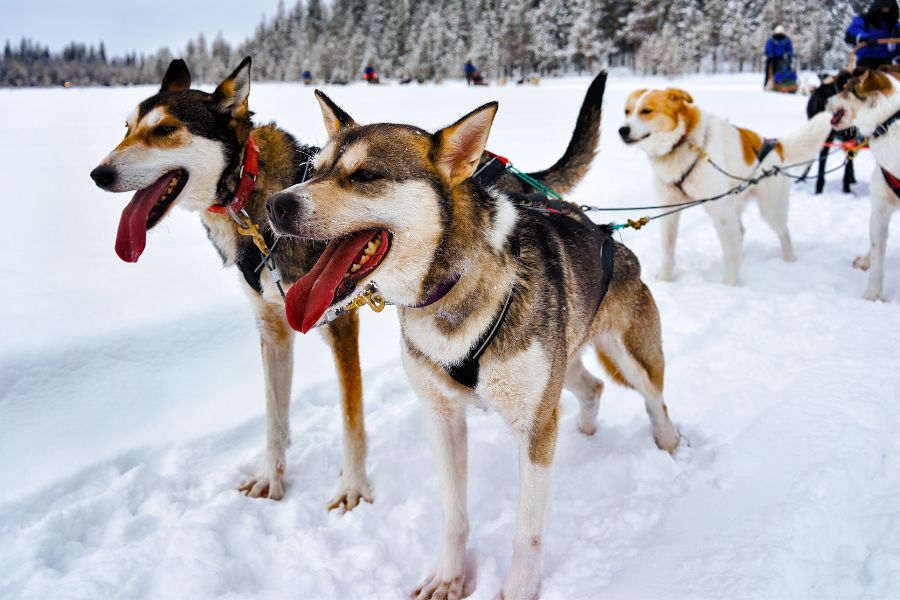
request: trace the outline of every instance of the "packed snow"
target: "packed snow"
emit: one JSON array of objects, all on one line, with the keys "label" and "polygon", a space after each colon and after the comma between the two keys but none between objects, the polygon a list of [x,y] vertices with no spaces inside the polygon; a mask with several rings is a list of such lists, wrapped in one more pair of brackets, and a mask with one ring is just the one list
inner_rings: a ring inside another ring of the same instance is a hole
[{"label": "packed snow", "polygon": [[[280,502],[247,499],[234,488],[262,462],[264,437],[263,379],[254,322],[235,270],[223,270],[195,215],[177,210],[152,234],[139,265],[124,264],[113,253],[117,221],[127,197],[95,189],[87,174],[120,139],[125,115],[154,88],[0,90],[0,158],[3,162],[0,385],[0,598],[400,598],[426,575],[438,549],[441,513],[436,473],[424,433],[422,410],[398,362],[398,326],[394,312],[363,313],[362,344],[370,473],[376,500],[344,515],[324,510],[338,483],[341,450],[338,393],[328,349],[317,335],[298,336],[286,497]],[[609,383],[601,405],[598,433],[590,439],[576,432],[576,399],[565,393],[543,574],[544,599],[799,599],[900,598],[900,237],[896,221],[888,249],[884,304],[862,300],[866,276],[849,265],[868,245],[870,155],[862,154],[853,195],[843,195],[835,173],[824,195],[812,196],[812,182],[793,187],[790,225],[799,261],[783,263],[776,239],[752,206],[746,211],[742,288],[723,286],[721,247],[702,207],[683,213],[675,283],[653,280],[661,256],[656,225],[620,235],[642,260],[644,276],[661,310],[667,364],[666,401],[684,442],[674,459],[655,447],[639,396]],[[466,88],[463,84],[325,88],[358,122],[397,121],[438,128],[491,98],[501,101],[489,146],[526,170],[546,167],[563,152],[589,79],[544,80],[539,87]],[[760,92],[761,76],[690,77],[671,81],[613,73],[607,90],[600,155],[571,200],[602,206],[652,205],[651,171],[645,156],[617,140],[625,96],[636,87],[677,85],[688,89],[701,107],[768,136],[784,135],[805,123],[805,98]],[[494,599],[511,560],[516,493],[516,446],[498,415],[470,409],[470,573],[473,599]],[[322,142],[325,134],[311,90],[297,84],[254,84],[250,100],[260,122],[274,119],[306,142]],[[599,220],[622,219],[622,213],[606,213]]]}]

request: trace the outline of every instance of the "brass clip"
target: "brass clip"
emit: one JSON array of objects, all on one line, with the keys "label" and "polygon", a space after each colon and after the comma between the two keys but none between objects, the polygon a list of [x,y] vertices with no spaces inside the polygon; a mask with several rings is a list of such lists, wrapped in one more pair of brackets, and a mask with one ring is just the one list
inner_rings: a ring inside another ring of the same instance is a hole
[{"label": "brass clip", "polygon": [[649,222],[649,217],[640,217],[637,221],[630,219],[627,220],[628,226],[636,230],[638,230]]},{"label": "brass clip", "polygon": [[264,257],[269,257],[269,249],[257,225],[248,219],[249,225],[243,228],[239,227],[236,229],[240,235],[251,237],[253,241]]},{"label": "brass clip", "polygon": [[385,308],[386,302],[375,289],[371,287],[367,287],[362,293],[354,298],[346,305],[341,310],[348,311],[355,310],[363,306],[368,305],[374,312],[379,313]]}]

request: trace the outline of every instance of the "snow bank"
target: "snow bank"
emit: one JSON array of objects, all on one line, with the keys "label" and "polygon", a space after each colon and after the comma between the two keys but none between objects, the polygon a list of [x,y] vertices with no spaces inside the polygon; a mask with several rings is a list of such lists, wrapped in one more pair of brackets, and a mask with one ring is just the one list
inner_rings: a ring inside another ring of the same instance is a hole
[{"label": "snow bank", "polygon": [[[15,176],[5,180],[0,360],[0,578],[0,598],[398,598],[423,578],[437,549],[440,515],[436,476],[424,436],[421,411],[397,361],[397,327],[394,312],[363,316],[366,413],[376,502],[343,516],[323,510],[337,485],[341,446],[337,392],[327,348],[315,335],[298,338],[286,499],[279,503],[246,499],[232,488],[261,462],[264,434],[262,377],[253,322],[234,273],[222,269],[195,216],[177,211],[151,236],[139,266],[118,262],[112,246],[124,198],[97,191],[86,174],[119,139],[124,115],[153,88],[0,91],[0,157]],[[799,262],[782,263],[775,238],[751,207],[747,212],[742,288],[723,287],[720,244],[701,208],[683,213],[675,283],[653,281],[659,257],[656,227],[622,234],[638,255],[661,311],[668,364],[666,402],[686,441],[675,460],[655,448],[639,397],[611,383],[602,401],[598,434],[589,440],[576,432],[574,399],[565,395],[542,594],[548,600],[603,598],[892,598],[900,596],[900,467],[898,463],[900,412],[900,243],[896,234],[889,244],[884,304],[861,300],[866,275],[848,266],[867,247],[869,156],[861,156],[855,195],[842,195],[837,180],[818,198],[805,186],[794,186],[790,222]],[[565,79],[535,87],[351,86],[325,90],[358,121],[407,121],[432,129],[448,123],[486,100],[501,100],[490,146],[529,170],[555,161],[566,145],[587,79]],[[494,598],[511,559],[516,489],[515,446],[498,416],[470,410],[470,494],[473,600]],[[572,200],[606,206],[651,204],[650,168],[642,155],[615,139],[625,96],[644,81],[618,75],[609,85],[600,156]],[[731,76],[680,79],[701,106],[772,137],[802,125],[804,98],[758,92],[761,77]],[[250,99],[260,121],[275,119],[307,142],[325,138],[310,89],[290,84],[259,84]]]}]

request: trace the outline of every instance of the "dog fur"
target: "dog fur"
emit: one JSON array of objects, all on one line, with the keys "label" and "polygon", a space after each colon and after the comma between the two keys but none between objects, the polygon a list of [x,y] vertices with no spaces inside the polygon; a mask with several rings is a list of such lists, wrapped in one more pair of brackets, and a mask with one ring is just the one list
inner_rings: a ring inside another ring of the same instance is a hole
[{"label": "dog fur", "polygon": [[[690,94],[683,90],[671,88],[665,90],[637,90],[629,96],[625,109],[625,121],[619,132],[624,142],[639,148],[647,154],[654,172],[656,192],[661,204],[671,205],[720,194],[736,186],[739,182],[718,171],[706,160],[698,158],[704,150],[711,160],[732,175],[745,178],[760,169],[813,161],[830,130],[829,115],[823,114],[815,117],[799,131],[781,141],[759,166],[755,157],[764,140],[753,131],[737,127],[696,107]],[[724,284],[739,286],[743,229],[740,215],[749,200],[756,200],[763,218],[778,236],[784,261],[794,261],[795,257],[787,224],[790,179],[772,176],[739,195],[728,196],[720,200],[703,204],[706,211],[711,216],[722,246],[724,258]],[[676,242],[680,212],[661,219],[663,259],[658,277],[666,282],[674,279]]]},{"label": "dog fur", "polygon": [[868,271],[868,282],[864,297],[869,300],[883,299],[886,249],[891,216],[900,206],[900,199],[889,186],[882,172],[882,168],[895,176],[900,176],[900,130],[895,122],[886,134],[876,139],[870,137],[877,127],[900,109],[900,92],[896,78],[899,74],[895,71],[867,70],[846,81],[841,92],[829,99],[829,109],[835,113],[835,129],[857,128],[861,134],[869,139],[869,146],[877,164],[870,181],[871,210],[870,221],[870,249],[865,255],[857,257],[852,263],[855,268]]},{"label": "dog fur", "polygon": [[[263,200],[277,191],[300,181],[316,148],[299,144],[291,135],[273,124],[255,126],[248,105],[251,61],[248,56],[211,94],[191,89],[191,77],[185,61],[174,60],[166,72],[159,93],[141,102],[127,118],[125,138],[91,174],[101,188],[115,192],[133,191],[151,185],[167,172],[178,170],[186,175],[184,186],[165,210],[177,205],[198,213],[209,237],[227,265],[234,265],[253,247],[250,239],[238,234],[236,225],[227,215],[208,212],[207,207],[233,198],[246,142],[251,133],[260,147],[259,174],[246,211],[262,229],[268,228]],[[281,499],[284,493],[285,452],[289,442],[289,408],[293,361],[293,333],[285,319],[282,299],[267,269],[261,270],[261,296],[239,277],[255,310],[260,333],[265,378],[267,425],[266,455],[262,470],[239,486],[248,496]],[[329,324],[322,331],[333,352],[341,393],[344,459],[338,492],[327,506],[351,510],[362,500],[373,500],[365,468],[366,451],[361,374],[358,351],[358,316],[352,313]],[[531,175],[564,191],[574,186],[585,173],[597,147],[604,74],[593,82],[584,98],[576,126],[563,158],[554,167]],[[311,268],[325,245],[310,240],[280,239],[272,254],[287,289]],[[504,177],[496,183],[499,188],[517,191],[520,182]]]},{"label": "dog fur", "polygon": [[[372,282],[387,301],[399,305],[404,368],[424,404],[442,494],[444,522],[441,551],[433,572],[411,595],[418,599],[460,599],[465,585],[464,560],[469,528],[466,506],[467,453],[465,407],[476,400],[493,408],[506,420],[519,443],[520,490],[513,560],[500,597],[510,600],[533,599],[539,592],[543,539],[550,498],[550,484],[563,386],[571,390],[580,401],[579,430],[593,435],[603,383],[582,367],[581,350],[591,346],[614,380],[637,390],[644,398],[657,446],[674,453],[679,441],[663,400],[664,363],[658,310],[648,289],[641,280],[638,259],[618,243],[611,285],[598,311],[601,289],[601,231],[578,210],[566,209],[559,217],[548,217],[523,210],[497,189],[485,190],[471,179],[486,142],[497,104],[489,103],[434,134],[407,125],[358,125],[322,93],[317,92],[331,139],[316,158],[316,177],[268,199],[284,210],[272,212],[275,231],[314,240],[335,240],[360,231],[390,231],[391,248],[368,277],[356,284],[359,291]],[[491,325],[514,288],[508,315],[481,360],[476,388],[461,386],[448,375],[446,367],[460,363]],[[455,274],[460,278],[445,296],[427,307],[416,307],[436,284]]]}]

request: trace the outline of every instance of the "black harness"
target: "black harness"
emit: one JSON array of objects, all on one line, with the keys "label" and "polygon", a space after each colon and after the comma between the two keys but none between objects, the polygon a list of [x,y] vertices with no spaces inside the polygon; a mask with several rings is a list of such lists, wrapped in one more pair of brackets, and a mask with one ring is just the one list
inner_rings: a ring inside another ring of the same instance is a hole
[{"label": "black harness", "polygon": [[[514,284],[502,306],[490,325],[462,361],[455,365],[442,365],[452,380],[473,390],[478,382],[480,358],[498,334],[508,314],[516,294],[516,288]],[[586,221],[588,217],[577,207],[557,199],[549,198],[541,193],[510,195],[512,201],[518,207],[547,215],[560,214],[564,211],[577,211]],[[599,309],[610,285],[613,271],[615,250],[612,227],[606,225],[598,226],[604,237],[600,246],[602,270],[601,289],[594,313]],[[478,169],[472,177],[483,187],[487,187],[495,183],[506,170],[506,166],[500,161],[493,157]],[[516,258],[520,256],[520,239],[514,236],[511,241],[511,251]]]},{"label": "black harness", "polygon": [[900,119],[900,110],[898,110],[885,121],[875,128],[872,134],[868,135],[870,140],[878,139],[887,133],[890,127]]},{"label": "black harness", "polygon": [[[236,264],[248,285],[258,294],[262,294],[261,275],[262,269],[265,265],[265,259],[261,251],[251,240],[246,239],[239,249]],[[267,246],[270,250],[270,256],[273,255],[278,242],[270,227],[259,227]],[[298,170],[303,168],[303,174],[296,183],[303,183],[308,180],[310,174],[312,158],[307,155],[305,161],[299,165]]]}]

